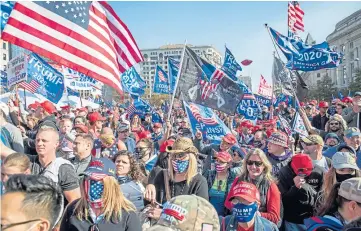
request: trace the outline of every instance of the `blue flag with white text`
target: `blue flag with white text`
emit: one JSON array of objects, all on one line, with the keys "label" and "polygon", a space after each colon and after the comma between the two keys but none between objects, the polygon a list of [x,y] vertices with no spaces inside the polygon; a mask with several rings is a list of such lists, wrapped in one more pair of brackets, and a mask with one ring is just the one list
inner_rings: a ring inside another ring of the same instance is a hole
[{"label": "blue flag with white text", "polygon": [[273,29],[269,27],[270,32],[274,40],[280,49],[286,57],[288,61],[286,65],[287,68],[292,70],[309,71],[313,71],[322,69],[327,68],[334,68],[338,66],[342,61],[343,55],[342,53],[338,53],[330,49],[328,43],[326,42],[314,45],[308,45],[301,40],[297,40],[293,38],[286,37]]},{"label": "blue flag with white text", "polygon": [[80,97],[80,95],[79,91],[71,89],[72,88],[67,87],[66,90],[67,88],[67,92],[68,96],[73,96]]},{"label": "blue flag with white text", "polygon": [[175,86],[178,73],[180,64],[180,62],[170,57],[168,57],[168,73],[170,88],[170,93],[173,94]]},{"label": "blue flag with white text", "polygon": [[239,104],[237,108],[237,113],[244,116],[246,120],[250,120],[255,124],[257,120],[258,116],[261,111],[261,109],[256,99],[254,94],[252,92],[247,86],[245,83],[240,80],[237,80],[237,84],[240,86],[244,93],[243,97]]},{"label": "blue flag with white text", "polygon": [[29,84],[32,80],[36,80],[40,85],[35,93],[42,95],[55,104],[58,103],[62,96],[64,91],[64,79],[63,75],[54,68],[48,64],[48,63],[35,53],[31,53],[29,56],[29,59],[27,67],[27,81]]},{"label": "blue flag with white text", "polygon": [[144,93],[146,87],[146,83],[137,72],[134,67],[132,67],[123,73],[121,77],[121,83],[124,91],[130,93],[131,95],[142,96]]},{"label": "blue flag with white text", "polygon": [[1,32],[4,31],[5,26],[7,23],[9,17],[14,6],[15,5],[11,2],[9,1],[5,1],[0,3],[1,5],[1,10],[0,8],[1,16]]},{"label": "blue flag with white text", "polygon": [[242,71],[242,67],[241,66],[236,60],[234,56],[228,48],[226,46],[225,51],[225,57],[223,65],[221,69],[233,80],[235,81],[237,80],[236,76],[237,70]]},{"label": "blue flag with white text", "polygon": [[169,94],[169,81],[167,73],[159,66],[157,65],[156,67],[154,79],[153,89],[153,93],[162,94]]},{"label": "blue flag with white text", "polygon": [[265,106],[270,107],[272,103],[272,99],[270,98],[265,97],[258,94],[254,94],[255,98],[257,102],[260,106]]},{"label": "blue flag with white text", "polygon": [[217,116],[211,108],[206,107],[196,104],[183,101],[186,113],[190,123],[193,137],[197,131],[197,129],[202,132],[203,137],[203,141],[208,142],[214,144],[220,144],[223,137],[227,134],[231,133],[230,129],[226,126],[222,120]]}]

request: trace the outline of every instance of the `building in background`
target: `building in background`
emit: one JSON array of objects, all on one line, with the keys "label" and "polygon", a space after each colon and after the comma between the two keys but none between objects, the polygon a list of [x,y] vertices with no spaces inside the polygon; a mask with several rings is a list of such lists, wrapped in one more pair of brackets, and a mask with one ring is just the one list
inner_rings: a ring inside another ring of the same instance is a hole
[{"label": "building in background", "polygon": [[[165,45],[158,48],[150,49],[142,49],[141,52],[144,58],[144,62],[140,63],[140,71],[139,73],[146,82],[148,89],[153,86],[153,82],[155,73],[156,66],[158,65],[164,70],[168,73],[168,68],[167,61],[168,57],[178,60],[180,60],[184,46],[183,44],[175,44],[173,45]],[[205,58],[212,64],[220,68],[222,64],[222,57],[220,53],[212,46],[207,45],[201,46],[196,46],[188,45],[198,56]],[[150,95],[149,94],[144,97],[149,99]],[[146,92],[149,93],[149,90]]]},{"label": "building in background", "polygon": [[342,63],[337,68],[327,69],[323,69],[318,71],[314,71],[310,74],[309,78],[305,79],[307,84],[312,87],[316,87],[319,82],[321,81],[324,76],[329,76],[337,89],[343,89],[348,88],[349,85],[355,77],[356,70],[360,68],[361,37],[361,10],[359,10],[342,20],[336,24],[335,29],[331,34],[327,36],[326,41],[329,43],[330,47],[335,46],[337,51],[344,53],[344,58]]},{"label": "building in background", "polygon": [[1,70],[5,71],[7,66],[8,61],[10,60],[9,43],[0,39],[1,43],[1,61],[0,70]]},{"label": "building in background", "polygon": [[245,76],[239,75],[241,76],[238,76],[239,81],[240,80],[247,85],[250,90],[252,91],[252,80],[250,76]]}]

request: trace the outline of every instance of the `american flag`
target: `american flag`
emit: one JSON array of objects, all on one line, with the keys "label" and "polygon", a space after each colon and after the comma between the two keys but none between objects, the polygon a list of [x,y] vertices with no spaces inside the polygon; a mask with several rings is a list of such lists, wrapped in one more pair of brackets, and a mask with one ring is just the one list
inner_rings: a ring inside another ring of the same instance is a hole
[{"label": "american flag", "polygon": [[210,118],[204,118],[201,114],[199,107],[197,105],[190,103],[189,105],[191,112],[198,122],[203,122],[204,124],[213,125],[217,124],[218,123],[214,116],[215,114]]},{"label": "american flag", "polygon": [[201,97],[204,101],[205,100],[210,96],[210,94],[216,91],[218,85],[221,81],[225,75],[221,70],[217,69],[213,72],[213,73],[210,78],[211,80],[211,82],[210,82],[206,80],[200,80],[201,90]]},{"label": "american flag", "polygon": [[130,118],[136,111],[136,106],[135,108],[134,104],[133,104],[129,105],[130,106],[126,109],[127,115],[128,113],[128,118]]},{"label": "american flag", "polygon": [[297,1],[293,1],[288,3],[288,19],[289,35],[290,33],[290,32],[294,34],[298,31],[296,30],[303,31],[304,31],[304,21],[303,23],[304,12],[300,7],[299,3]]},{"label": "american flag", "polygon": [[162,71],[163,70],[158,70],[158,75],[161,82],[168,82]]},{"label": "american flag", "polygon": [[120,75],[135,64],[144,60],[135,41],[131,33],[125,24],[121,21],[109,4],[105,2],[69,1],[50,1],[36,2],[24,1],[22,2],[16,2],[2,35],[2,39],[9,42],[39,54],[54,61],[102,82],[122,93],[122,89],[120,81]]},{"label": "american flag", "polygon": [[26,81],[19,83],[18,87],[23,88],[34,94],[40,86],[40,84],[35,80],[31,80],[30,83],[27,83]]}]

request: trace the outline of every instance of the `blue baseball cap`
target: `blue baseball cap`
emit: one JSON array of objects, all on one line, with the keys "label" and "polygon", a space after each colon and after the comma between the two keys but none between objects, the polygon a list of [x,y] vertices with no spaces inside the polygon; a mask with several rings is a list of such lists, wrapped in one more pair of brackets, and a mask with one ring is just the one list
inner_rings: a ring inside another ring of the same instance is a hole
[{"label": "blue baseball cap", "polygon": [[328,133],[325,137],[325,141],[327,141],[327,139],[332,138],[336,139],[337,141],[341,141],[340,140],[337,134],[335,133]]},{"label": "blue baseball cap", "polygon": [[93,158],[86,169],[81,175],[85,175],[95,179],[96,180],[100,180],[107,176],[109,176],[116,177],[115,173],[116,171],[116,167],[114,163],[110,160],[106,158]]},{"label": "blue baseball cap", "polygon": [[361,135],[360,130],[356,127],[350,127],[344,131],[344,135],[348,138],[352,138],[354,136],[359,136]]}]

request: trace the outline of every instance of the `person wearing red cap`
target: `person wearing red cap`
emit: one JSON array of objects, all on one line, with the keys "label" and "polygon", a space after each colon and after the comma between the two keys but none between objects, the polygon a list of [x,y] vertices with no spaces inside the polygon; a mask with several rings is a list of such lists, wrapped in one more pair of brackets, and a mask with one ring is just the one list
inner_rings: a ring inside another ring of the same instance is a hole
[{"label": "person wearing red cap", "polygon": [[321,189],[325,172],[323,168],[317,165],[313,165],[311,157],[306,154],[299,153],[299,154],[294,155],[288,165],[284,167],[279,171],[278,182],[278,187],[280,191],[284,209],[284,218],[285,230],[306,230],[304,223],[304,219],[312,217],[317,196],[318,193]]},{"label": "person wearing red cap", "polygon": [[88,114],[88,112],[87,108],[83,107],[81,109],[80,107],[77,111],[77,116],[81,116],[86,118]]},{"label": "person wearing red cap", "polygon": [[329,105],[328,103],[324,101],[320,101],[319,106],[318,104],[319,110],[319,114],[318,114],[315,116],[313,118],[311,122],[312,126],[320,130],[325,130],[325,126],[329,118],[328,119],[327,111],[329,107]]},{"label": "person wearing red cap", "polygon": [[247,182],[242,181],[233,187],[228,199],[232,204],[232,215],[224,217],[220,217],[220,221],[221,231],[255,231],[262,230],[279,231],[275,224],[260,216],[259,210],[260,202],[260,194],[257,188],[254,184]]},{"label": "person wearing red cap", "polygon": [[237,130],[238,131],[237,138],[238,143],[242,145],[248,145],[248,144],[252,139],[253,138],[252,131],[253,125],[249,120],[245,120],[241,122],[238,127]]},{"label": "person wearing red cap", "polygon": [[64,116],[65,115],[69,115],[70,111],[70,105],[67,105],[59,107],[61,108],[61,115]]},{"label": "person wearing red cap", "polygon": [[238,161],[239,157],[240,158],[238,153],[233,151],[232,148],[237,142],[237,141],[236,137],[232,134],[230,133],[225,135],[222,139],[221,144],[211,144],[207,146],[204,145],[202,139],[202,135],[201,131],[197,130],[195,137],[196,139],[193,141],[195,146],[200,152],[200,153],[205,155],[207,156],[204,162],[203,169],[203,174],[210,169],[214,169],[214,153],[222,151],[229,152],[233,158],[233,161]]},{"label": "person wearing red cap", "polygon": [[210,203],[214,206],[219,216],[224,216],[227,212],[224,204],[226,197],[228,194],[232,184],[236,176],[240,174],[241,168],[239,167],[232,168],[232,156],[227,152],[221,151],[216,154],[215,169],[211,170],[209,169],[204,176],[207,180],[208,186],[209,199]]},{"label": "person wearing red cap", "polygon": [[88,118],[90,127],[89,131],[93,136],[95,138],[99,138],[100,132],[103,126],[103,122],[107,119],[103,117],[102,117],[100,113],[98,112],[93,112],[88,115]]}]

